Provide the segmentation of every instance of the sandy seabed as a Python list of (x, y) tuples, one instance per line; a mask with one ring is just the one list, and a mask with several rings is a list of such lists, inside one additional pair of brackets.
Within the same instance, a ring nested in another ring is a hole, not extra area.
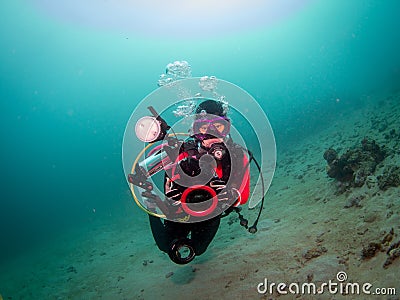
[[(382, 268), (388, 256), (386, 252), (390, 244), (400, 240), (400, 187), (391, 187), (386, 190), (380, 190), (374, 178), (383, 172), (385, 166), (391, 164), (400, 166), (400, 94), (393, 94), (351, 113), (341, 115), (330, 127), (285, 151), (278, 151), (278, 161), (274, 179), (267, 194), (265, 206), (256, 234), (250, 234), (241, 228), (234, 214), (223, 219), (219, 232), (205, 254), (195, 259), (191, 264), (183, 266), (175, 265), (154, 244), (146, 218), (140, 215), (141, 222), (135, 222), (135, 215), (128, 209), (110, 218), (98, 220), (87, 227), (73, 231), (3, 266), (0, 276), (0, 293), (4, 299), (295, 299), (400, 299), (400, 257), (386, 268)], [(327, 162), (323, 159), (323, 152), (331, 146), (342, 153), (349, 148), (358, 145), (365, 136), (392, 150), (390, 155), (377, 167), (370, 184), (338, 194), (336, 181), (326, 175)], [(331, 286), (333, 293), (326, 286), (323, 294), (298, 293), (285, 295), (278, 292), (275, 284), (284, 283), (295, 292), (296, 286), (302, 287), (304, 283), (313, 283), (317, 287), (330, 281), (335, 284)], [(393, 227), (394, 238), (369, 259), (362, 259), (361, 250), (373, 242), (379, 243)], [(371, 294), (354, 294), (350, 288), (347, 295), (339, 292), (348, 283), (366, 287)], [(243, 212), (252, 223), (258, 211), (245, 208)], [(344, 207), (353, 196), (362, 199), (356, 206)], [(388, 133), (393, 129), (398, 133), (396, 138), (387, 138)], [(375, 295), (380, 291), (388, 294), (393, 293), (393, 287), (398, 295)], [(337, 276), (347, 276), (340, 286)], [(266, 281), (268, 285), (260, 285), (261, 294), (256, 287)]]

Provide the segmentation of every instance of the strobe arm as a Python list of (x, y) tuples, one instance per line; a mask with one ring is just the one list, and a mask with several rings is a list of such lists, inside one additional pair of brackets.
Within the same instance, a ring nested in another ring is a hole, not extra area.
[(167, 123), (156, 111), (152, 106), (149, 106), (148, 108), (149, 110), (156, 119), (156, 120), (160, 122), (160, 125), (161, 131), (158, 137), (155, 141), (158, 141), (163, 140), (168, 130), (171, 128)]
[(151, 182), (147, 181), (147, 178), (145, 174), (140, 166), (136, 165), (134, 174), (128, 174), (128, 182), (140, 188), (142, 188), (149, 192), (151, 192), (153, 189), (153, 185)]

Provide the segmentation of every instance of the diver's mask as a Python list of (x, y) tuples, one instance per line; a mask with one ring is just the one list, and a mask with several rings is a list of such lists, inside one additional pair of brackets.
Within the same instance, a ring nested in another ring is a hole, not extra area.
[(195, 117), (196, 119), (193, 124), (193, 132), (196, 138), (202, 140), (212, 138), (224, 138), (229, 134), (230, 130), (230, 122), (228, 118), (220, 116), (204, 113), (203, 112)]

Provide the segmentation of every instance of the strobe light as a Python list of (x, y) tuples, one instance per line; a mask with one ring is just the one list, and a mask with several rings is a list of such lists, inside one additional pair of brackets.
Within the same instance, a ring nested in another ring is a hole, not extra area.
[(136, 135), (141, 141), (149, 143), (155, 142), (163, 139), (167, 131), (170, 127), (166, 123), (158, 114), (154, 109), (152, 106), (148, 107), (153, 116), (144, 116), (138, 120), (135, 126), (135, 131)]

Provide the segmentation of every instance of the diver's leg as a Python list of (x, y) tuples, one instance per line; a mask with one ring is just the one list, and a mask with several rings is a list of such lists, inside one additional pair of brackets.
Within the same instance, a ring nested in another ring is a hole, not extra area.
[(189, 227), (188, 229), (187, 224), (179, 223), (174, 222), (166, 220), (163, 223), (160, 218), (153, 216), (149, 215), (149, 219), (152, 232), (155, 241), (159, 249), (164, 252), (168, 253), (172, 244), (172, 242), (178, 239), (182, 238), (186, 238), (189, 232)]
[(213, 239), (218, 230), (220, 222), (220, 215), (209, 220), (191, 224), (192, 226), (191, 240), (192, 240), (196, 255), (200, 255), (204, 253), (209, 245)]
[(168, 252), (170, 242), (170, 238), (168, 236), (164, 225), (160, 218), (150, 215), (149, 214), (149, 219), (152, 233), (155, 241), (159, 249), (164, 252)]

